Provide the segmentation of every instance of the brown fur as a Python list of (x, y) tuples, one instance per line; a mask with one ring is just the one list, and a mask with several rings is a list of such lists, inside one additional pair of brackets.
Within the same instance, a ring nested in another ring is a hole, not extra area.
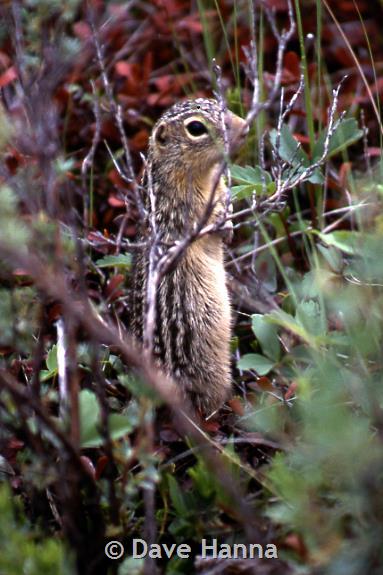
[[(214, 233), (203, 237), (192, 243), (173, 267), (161, 280), (157, 294), (157, 316), (154, 345), (154, 353), (165, 369), (180, 385), (182, 390), (187, 393), (197, 408), (207, 414), (220, 407), (229, 396), (231, 385), (230, 355), (231, 313), (224, 268), (224, 250), (222, 234)], [(174, 106), (163, 115), (154, 127), (150, 138), (148, 160), (152, 170), (153, 189), (156, 199), (156, 225), (163, 241), (170, 243), (183, 238), (203, 214), (211, 193), (214, 179), (223, 157), (223, 139), (219, 109), (215, 100), (198, 99), (182, 102)], [(142, 339), (144, 320), (148, 262), (148, 251), (136, 257), (133, 302), (133, 329), (137, 336)], [(218, 202), (210, 219), (211, 224), (224, 209), (227, 191), (222, 177), (214, 195)], [(229, 112), (226, 116), (229, 137), (235, 138), (243, 127), (243, 120)], [(209, 132), (200, 138), (191, 138), (186, 127), (191, 120), (204, 122)], [(144, 225), (141, 239), (147, 238), (147, 230)], [(147, 208), (150, 213), (150, 202), (146, 201)]]

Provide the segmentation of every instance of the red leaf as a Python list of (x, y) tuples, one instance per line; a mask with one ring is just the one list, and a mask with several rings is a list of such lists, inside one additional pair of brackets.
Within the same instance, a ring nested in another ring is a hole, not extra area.
[(149, 137), (148, 133), (146, 129), (142, 129), (134, 135), (134, 136), (130, 141), (131, 148), (136, 151), (140, 151), (146, 149), (148, 142)]
[(260, 389), (261, 388), (264, 391), (275, 391), (275, 389), (272, 384), (271, 380), (265, 376), (260, 376), (256, 381), (256, 383)]
[[(119, 174), (116, 169), (113, 168), (108, 174), (108, 178), (116, 187), (121, 188), (127, 185)], [(119, 206), (115, 206), (113, 207), (117, 207)]]
[(300, 68), (300, 60), (298, 56), (295, 52), (290, 51), (285, 54), (284, 61), (284, 66), (286, 70), (287, 71), (291, 74), (292, 78), (299, 79), (301, 73)]
[(203, 30), (203, 26), (199, 14), (191, 14), (181, 19), (176, 25), (176, 30), (186, 30), (191, 33), (200, 34)]
[(81, 39), (83, 40), (87, 40), (91, 35), (91, 30), (90, 25), (83, 21), (77, 21), (73, 26), (73, 30), (76, 36)]
[(285, 395), (285, 400), (287, 400), (291, 398), (295, 395), (298, 386), (296, 382), (292, 382), (289, 387)]
[(348, 181), (348, 177), (351, 172), (352, 168), (352, 163), (350, 162), (343, 162), (340, 168), (339, 173), (339, 181), (342, 188), (343, 188), (347, 187)]
[(28, 278), (29, 273), (25, 270), (21, 268), (15, 268), (12, 273), (12, 275), (17, 276), (27, 276)]
[(95, 477), (97, 481), (101, 476), (109, 460), (108, 456), (102, 455), (104, 456), (99, 457), (96, 464)]
[(0, 77), (0, 88), (2, 88), (14, 81), (17, 77), (17, 73), (14, 67), (12, 66), (6, 70)]
[(149, 94), (147, 98), (147, 103), (149, 107), (153, 107), (158, 106), (167, 107), (171, 106), (174, 102), (174, 96), (165, 94), (161, 94), (155, 93), (157, 94)]
[(208, 420), (210, 421), (203, 421), (201, 425), (204, 431), (211, 433), (216, 433), (219, 431), (220, 427), (220, 425), (218, 421)]
[(119, 289), (120, 287), (123, 283), (125, 279), (125, 276), (121, 274), (117, 274), (113, 276), (112, 276), (108, 282), (106, 288), (106, 294), (108, 298), (108, 299), (113, 300), (123, 295), (123, 290)]
[(0, 66), (1, 68), (5, 68), (9, 66), (11, 62), (10, 58), (9, 57), (5, 52), (1, 51), (0, 52)]
[(367, 150), (368, 155), (372, 157), (380, 157), (381, 155), (381, 148), (377, 147), (368, 147)]
[(244, 415), (244, 408), (242, 403), (239, 398), (235, 397), (233, 398), (227, 402), (230, 407), (235, 414), (240, 416)]
[(3, 446), (2, 454), (7, 461), (12, 466), (16, 464), (16, 459), (18, 452), (25, 446), (24, 442), (16, 438), (10, 438), (8, 442)]
[(108, 204), (113, 207), (120, 208), (125, 206), (125, 201), (112, 194), (108, 196)]
[(58, 320), (62, 315), (62, 307), (61, 303), (54, 303), (50, 308), (48, 313), (48, 317), (49, 323), (53, 323), (53, 322)]
[(267, 5), (269, 9), (274, 9), (278, 11), (286, 11), (287, 6), (285, 0), (268, 0), (268, 4)]
[(305, 144), (309, 144), (310, 142), (309, 136), (302, 134), (294, 133), (294, 136), (300, 143)]
[(132, 67), (136, 65), (125, 61), (117, 61), (115, 65), (115, 69), (118, 74), (125, 77), (130, 78), (132, 77)]
[(142, 85), (145, 86), (145, 90), (147, 90), (147, 88), (150, 76), (153, 70), (153, 53), (152, 51), (148, 51), (145, 55), (143, 64), (142, 77)]
[(287, 535), (283, 542), (285, 546), (286, 546), (294, 550), (298, 555), (304, 559), (307, 557), (307, 550), (305, 546), (304, 542), (300, 535), (292, 533), (288, 535)]

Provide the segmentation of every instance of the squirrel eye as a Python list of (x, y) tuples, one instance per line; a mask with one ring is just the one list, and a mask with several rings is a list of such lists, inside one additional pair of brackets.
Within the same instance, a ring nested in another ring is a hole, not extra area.
[(201, 136), (208, 133), (208, 130), (206, 126), (202, 122), (195, 120), (192, 121), (186, 125), (186, 129), (189, 133), (191, 135), (196, 137)]

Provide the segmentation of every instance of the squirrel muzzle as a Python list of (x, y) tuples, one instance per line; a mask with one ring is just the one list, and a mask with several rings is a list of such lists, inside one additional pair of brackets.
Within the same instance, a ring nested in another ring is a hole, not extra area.
[(247, 126), (245, 120), (236, 115), (229, 111), (225, 112), (225, 121), (226, 127), (228, 131), (228, 137), (230, 148), (230, 154), (235, 153), (238, 149), (244, 142), (245, 138), (249, 131), (249, 126)]

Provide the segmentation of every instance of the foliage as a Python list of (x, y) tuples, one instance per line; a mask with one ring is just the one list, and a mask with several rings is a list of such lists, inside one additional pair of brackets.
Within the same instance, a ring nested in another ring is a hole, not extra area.
[[(277, 354), (276, 328), (282, 341), (289, 337), (289, 344), (280, 362), (272, 368), (277, 379), (293, 379), (294, 394), (286, 394), (287, 401), (263, 400), (243, 418), (247, 427), (264, 431), (288, 447), (287, 452), (276, 455), (267, 476), (271, 490), (278, 495), (278, 503), (271, 505), (267, 513), (275, 521), (300, 534), (305, 543), (310, 562), (333, 574), (341, 573), (380, 572), (382, 561), (380, 541), (382, 521), (381, 506), (377, 504), (376, 495), (381, 489), (383, 457), (380, 438), (382, 393), (379, 383), (383, 375), (382, 351), (383, 302), (381, 291), (381, 266), (376, 250), (382, 239), (381, 230), (375, 225), (369, 233), (345, 231), (319, 234), (322, 242), (309, 250), (313, 268), (308, 272), (295, 275), (292, 281), (292, 297), (283, 309), (261, 316), (253, 315), (253, 328), (264, 355)], [(258, 369), (259, 361), (251, 364), (252, 353), (239, 360), (239, 367), (256, 370), (262, 376), (264, 371)], [(250, 362), (243, 366), (246, 357)], [(341, 267), (333, 265), (342, 261)], [(264, 330), (269, 325), (273, 331)]]
[[(278, 79), (274, 68), (279, 31), (288, 25), (288, 11), (283, 2), (188, 2), (181, 0), (136, 3), (28, 0), (2, 3), (0, 10), (0, 331), (0, 473), (11, 481), (0, 489), (1, 574), (80, 573), (150, 573), (150, 565), (127, 555), (114, 562), (103, 557), (106, 542), (117, 539), (128, 550), (134, 537), (154, 537), (159, 544), (189, 543), (193, 554), (187, 561), (174, 557), (157, 562), (163, 574), (193, 573), (201, 539), (216, 537), (222, 542), (244, 542), (250, 531), (278, 546), (279, 560), (257, 563), (257, 573), (314, 575), (379, 574), (383, 570), (381, 493), (383, 486), (382, 416), (383, 258), (381, 127), (377, 118), (383, 85), (375, 76), (383, 55), (378, 26), (383, 4), (345, 1), (325, 12), (321, 2), (294, 2), (297, 33), (283, 50), (280, 90), (268, 101)], [(232, 352), (235, 397), (216, 415), (198, 424), (166, 395), (166, 384), (129, 334), (131, 272), (134, 265), (134, 241), (143, 214), (137, 198), (151, 126), (168, 106), (185, 96), (224, 95), (231, 110), (244, 117), (257, 99), (267, 105), (256, 114), (246, 141), (231, 166), (234, 241), (227, 249), (227, 267), (234, 312)], [(343, 42), (338, 26), (348, 31), (349, 45)], [(221, 81), (211, 58), (222, 68)], [(249, 60), (249, 45), (257, 50)], [(199, 573), (214, 572), (204, 565)]]
[(22, 573), (28, 575), (40, 575), (44, 572), (48, 575), (70, 575), (73, 571), (73, 565), (62, 542), (56, 538), (42, 538), (42, 534), (36, 529), (31, 526), (23, 514), (20, 502), (12, 501), (11, 492), (6, 483), (2, 483), (0, 489), (0, 512), (1, 516), (0, 529), (1, 536), (0, 553), (0, 572), (9, 575), (18, 575)]
[[(105, 438), (100, 434), (101, 424), (100, 410), (96, 395), (87, 390), (82, 390), (79, 396), (80, 410), (80, 419), (82, 423), (81, 432), (81, 446), (84, 448), (97, 447), (103, 444)], [(115, 440), (125, 436), (134, 430), (135, 422), (134, 405), (132, 405), (127, 414), (123, 415), (114, 413), (110, 415), (108, 423), (109, 427), (109, 431), (111, 439)]]

